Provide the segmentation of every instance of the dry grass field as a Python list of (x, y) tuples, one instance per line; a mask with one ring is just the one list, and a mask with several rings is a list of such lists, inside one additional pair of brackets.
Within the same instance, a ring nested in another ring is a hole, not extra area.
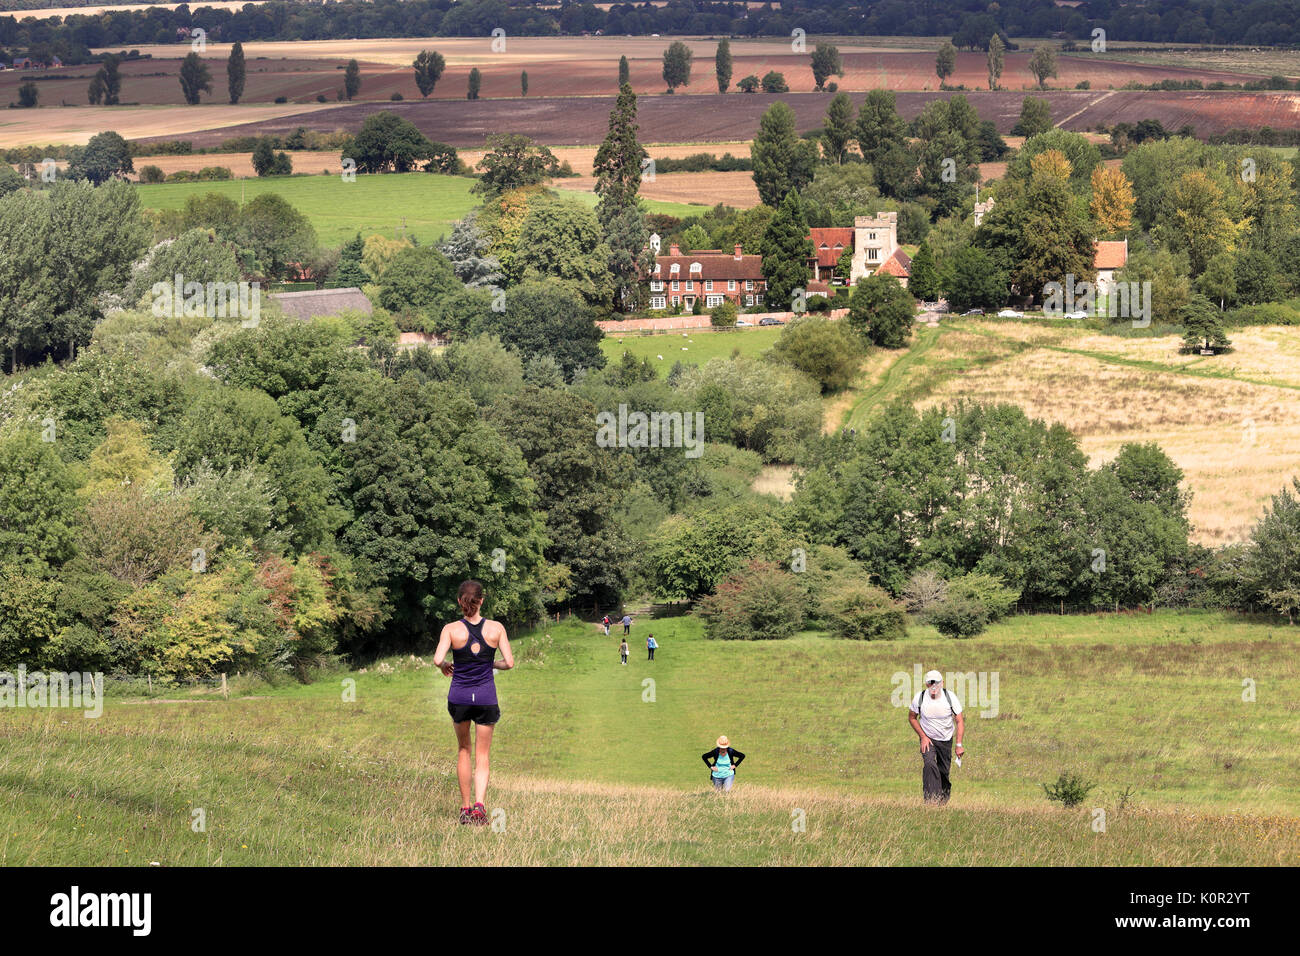
[(1211, 358), (1179, 354), (1177, 336), (1135, 339), (1014, 323), (958, 323), (939, 337), (909, 383), (920, 407), (966, 399), (1015, 403), (1031, 416), (1065, 424), (1078, 438), (1093, 467), (1113, 457), (1124, 443), (1155, 441), (1182, 467), (1192, 498), (1190, 509), (1194, 539), (1209, 546), (1243, 540), (1269, 500), (1300, 472), (1300, 330), (1280, 326), (1230, 330), (1236, 352)]

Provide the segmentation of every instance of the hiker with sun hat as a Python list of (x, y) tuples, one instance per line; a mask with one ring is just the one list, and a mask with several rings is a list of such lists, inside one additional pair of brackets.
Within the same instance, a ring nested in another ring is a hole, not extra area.
[(726, 734), (717, 738), (717, 747), (701, 756), (710, 769), (711, 777), (715, 790), (730, 791), (734, 783), (736, 769), (744, 759), (744, 754), (731, 747)]
[(951, 791), (949, 772), (954, 753), (959, 765), (963, 752), (964, 719), (962, 703), (943, 687), (943, 676), (937, 669), (925, 673), (923, 689), (914, 697), (908, 711), (909, 723), (919, 737), (923, 764), (923, 796), (926, 803), (947, 804)]

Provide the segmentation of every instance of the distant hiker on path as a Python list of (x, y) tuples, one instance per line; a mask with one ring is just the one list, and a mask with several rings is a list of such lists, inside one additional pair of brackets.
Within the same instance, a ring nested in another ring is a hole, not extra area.
[(621, 621), (624, 629), (624, 636), (630, 635), (630, 627), (632, 623), (632, 618), (628, 615), (625, 614)]
[(723, 735), (718, 738), (716, 748), (702, 755), (702, 759), (710, 769), (711, 778), (715, 790), (730, 791), (733, 787), (736, 769), (743, 760), (745, 755), (731, 747), (727, 736)]
[(629, 646), (626, 639), (623, 639), (620, 645), (621, 664), (626, 665), (627, 663), (629, 651)]
[(926, 803), (947, 804), (951, 791), (949, 772), (954, 752), (954, 718), (955, 722), (955, 754), (959, 760), (963, 753), (964, 718), (961, 702), (943, 687), (943, 678), (940, 672), (933, 670), (924, 675), (925, 686), (912, 701), (908, 713), (909, 723), (919, 737), (923, 764), (923, 796)]
[(648, 660), (654, 661), (655, 650), (658, 648), (657, 640), (656, 642), (652, 634), (648, 634), (647, 638)]
[(603, 627), (605, 636), (608, 636), (612, 622), (610, 616), (605, 615), (601, 623)]
[[(451, 681), (448, 693), (448, 709), (454, 724), (458, 742), (457, 773), (462, 802), (459, 818), (460, 824), (487, 825), (485, 802), (490, 767), (490, 751), (494, 727), (501, 717), (494, 681), (494, 669), (508, 670), (514, 666), (514, 658), (504, 627), (498, 622), (482, 618), (479, 612), (484, 599), (484, 588), (477, 580), (466, 580), (460, 586), (457, 599), (464, 616), (442, 628), (433, 662)], [(474, 790), (477, 801), (470, 805), (471, 788), (470, 722), (476, 725)], [(493, 660), (499, 648), (503, 661)], [(450, 649), (452, 661), (445, 660)]]

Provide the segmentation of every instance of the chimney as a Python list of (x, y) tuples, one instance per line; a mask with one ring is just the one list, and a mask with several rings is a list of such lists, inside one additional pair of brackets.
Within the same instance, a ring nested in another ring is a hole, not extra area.
[(734, 249), (734, 256), (736, 260), (741, 260), (742, 256), (742, 244), (735, 244)]
[(679, 245), (675, 243), (670, 245), (669, 256), (680, 256), (681, 254)]

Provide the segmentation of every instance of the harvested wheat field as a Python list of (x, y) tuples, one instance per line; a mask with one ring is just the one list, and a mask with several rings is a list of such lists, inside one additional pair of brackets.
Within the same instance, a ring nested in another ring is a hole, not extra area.
[[(736, 171), (731, 172), (668, 173), (656, 175), (653, 181), (643, 179), (639, 193), (644, 199), (691, 204), (712, 204), (721, 203), (738, 208), (750, 208), (761, 203), (752, 172)], [(559, 189), (587, 192), (593, 192), (597, 181), (591, 176), (553, 180), (552, 185)]]
[[(720, 157), (728, 153), (737, 158), (749, 158), (751, 146), (750, 140), (733, 142), (683, 143), (660, 144), (645, 142), (641, 143), (651, 158), (656, 159), (668, 158), (679, 159), (701, 153), (707, 153)], [(594, 175), (594, 162), (598, 147), (590, 145), (578, 146), (553, 146), (549, 147), (561, 163), (568, 162), (575, 173), (588, 177)], [(470, 149), (458, 149), (458, 156), (473, 168), (483, 157), (485, 152), (482, 148)]]
[[(340, 66), (350, 58), (358, 59), (367, 80), (359, 97), (364, 100), (382, 99), (398, 91), (408, 98), (419, 96), (411, 74), (412, 61), (422, 49), (435, 49), (446, 57), (447, 69), (432, 98), (464, 98), (467, 73), (476, 66), (482, 73), (482, 97), (520, 96), (519, 73), (528, 70), (531, 95), (552, 96), (610, 95), (616, 92), (618, 58), (628, 56), (630, 83), (637, 94), (663, 94), (662, 53), (674, 38), (636, 37), (485, 37), (247, 42), (243, 48), (250, 62), (259, 57), (265, 62), (329, 61)], [(862, 92), (876, 87), (902, 91), (939, 90), (932, 50), (897, 50), (843, 38), (838, 41), (845, 75), (834, 78), (841, 90)], [(1148, 84), (1167, 79), (1241, 83), (1257, 77), (1244, 62), (1240, 72), (1061, 55), (1052, 86), (1069, 90), (1085, 79), (1096, 90), (1132, 82)], [(761, 76), (773, 70), (783, 73), (792, 92), (811, 92), (816, 90), (807, 52), (795, 52), (786, 39), (732, 40), (733, 83), (748, 74)], [(716, 92), (713, 70), (717, 39), (681, 38), (694, 52), (692, 82), (678, 91), (679, 95)], [(988, 87), (985, 54), (961, 52), (949, 85), (978, 90)], [(1030, 49), (1006, 54), (1001, 88), (1011, 91), (1036, 89), (1036, 81), (1028, 69)], [(140, 46), (140, 52), (159, 62), (179, 60), (177, 45)], [(208, 43), (204, 54), (216, 75), (229, 53), (229, 44)]]
[(228, 130), (233, 127), (246, 128), (271, 121), (290, 113), (300, 116), (311, 115), (303, 111), (322, 108), (288, 104), (270, 105), (248, 105), (240, 104), (177, 108), (149, 106), (43, 108), (28, 110), (7, 110), (0, 113), (0, 141), (7, 147), (59, 144), (83, 144), (99, 132), (114, 130), (127, 139), (172, 139), (196, 131), (208, 131), (217, 143), (232, 134)]
[[(246, 84), (240, 105), (270, 104), (282, 97), (290, 102), (315, 106), (322, 95), (333, 106), (342, 99), (343, 73), (347, 60), (316, 58), (248, 58), (246, 62)], [(178, 117), (196, 108), (185, 103), (179, 80), (181, 56), (188, 48), (177, 46), (161, 57), (123, 60), (119, 68), (122, 79), (121, 102), (127, 105), (175, 106), (183, 111)], [(17, 87), (31, 78), (38, 84), (40, 108), (80, 106), (87, 104), (87, 89), (98, 68), (96, 63), (37, 71), (7, 71), (0, 74), (0, 102), (15, 99)], [(395, 91), (418, 99), (411, 70), (366, 63), (361, 66), (365, 83), (361, 100), (389, 99)], [(228, 85), (225, 56), (215, 57), (209, 52), (202, 57), (212, 76), (212, 91), (200, 94), (200, 106), (228, 105)], [(458, 95), (465, 97), (462, 82)]]
[(14, 16), (18, 19), (48, 19), (54, 17), (66, 17), (74, 15), (92, 16), (107, 12), (125, 11), (129, 12), (142, 10), (148, 7), (158, 7), (173, 10), (182, 5), (187, 5), (196, 10), (200, 7), (207, 7), (215, 9), (238, 10), (247, 5), (258, 6), (271, 0), (202, 0), (202, 2), (186, 4), (174, 3), (162, 3), (110, 4), (75, 7), (48, 7), (39, 9), (11, 11), (9, 15)]
[[(197, 171), (205, 167), (224, 167), (230, 169), (234, 178), (253, 177), (256, 173), (252, 165), (252, 153), (207, 153), (203, 154), (138, 156), (133, 159), (137, 180), (140, 170), (147, 165), (158, 166), (166, 175), (182, 170)], [(320, 174), (325, 171), (336, 172), (340, 170), (340, 151), (295, 151), (289, 153), (296, 173)]]
[[(916, 405), (926, 407), (960, 398), (1018, 404), (1030, 416), (1064, 424), (1078, 437), (1093, 466), (1111, 459), (1126, 442), (1157, 442), (1183, 470), (1192, 499), (1189, 511), (1195, 540), (1211, 546), (1243, 540), (1272, 497), (1300, 473), (1300, 330), (1274, 327), (1231, 330), (1235, 352), (1210, 358), (1179, 354), (1177, 336), (1136, 339), (1011, 323), (956, 326), (941, 337), (926, 356), (927, 366), (914, 383), (924, 394)], [(943, 367), (956, 374), (936, 375)]]

